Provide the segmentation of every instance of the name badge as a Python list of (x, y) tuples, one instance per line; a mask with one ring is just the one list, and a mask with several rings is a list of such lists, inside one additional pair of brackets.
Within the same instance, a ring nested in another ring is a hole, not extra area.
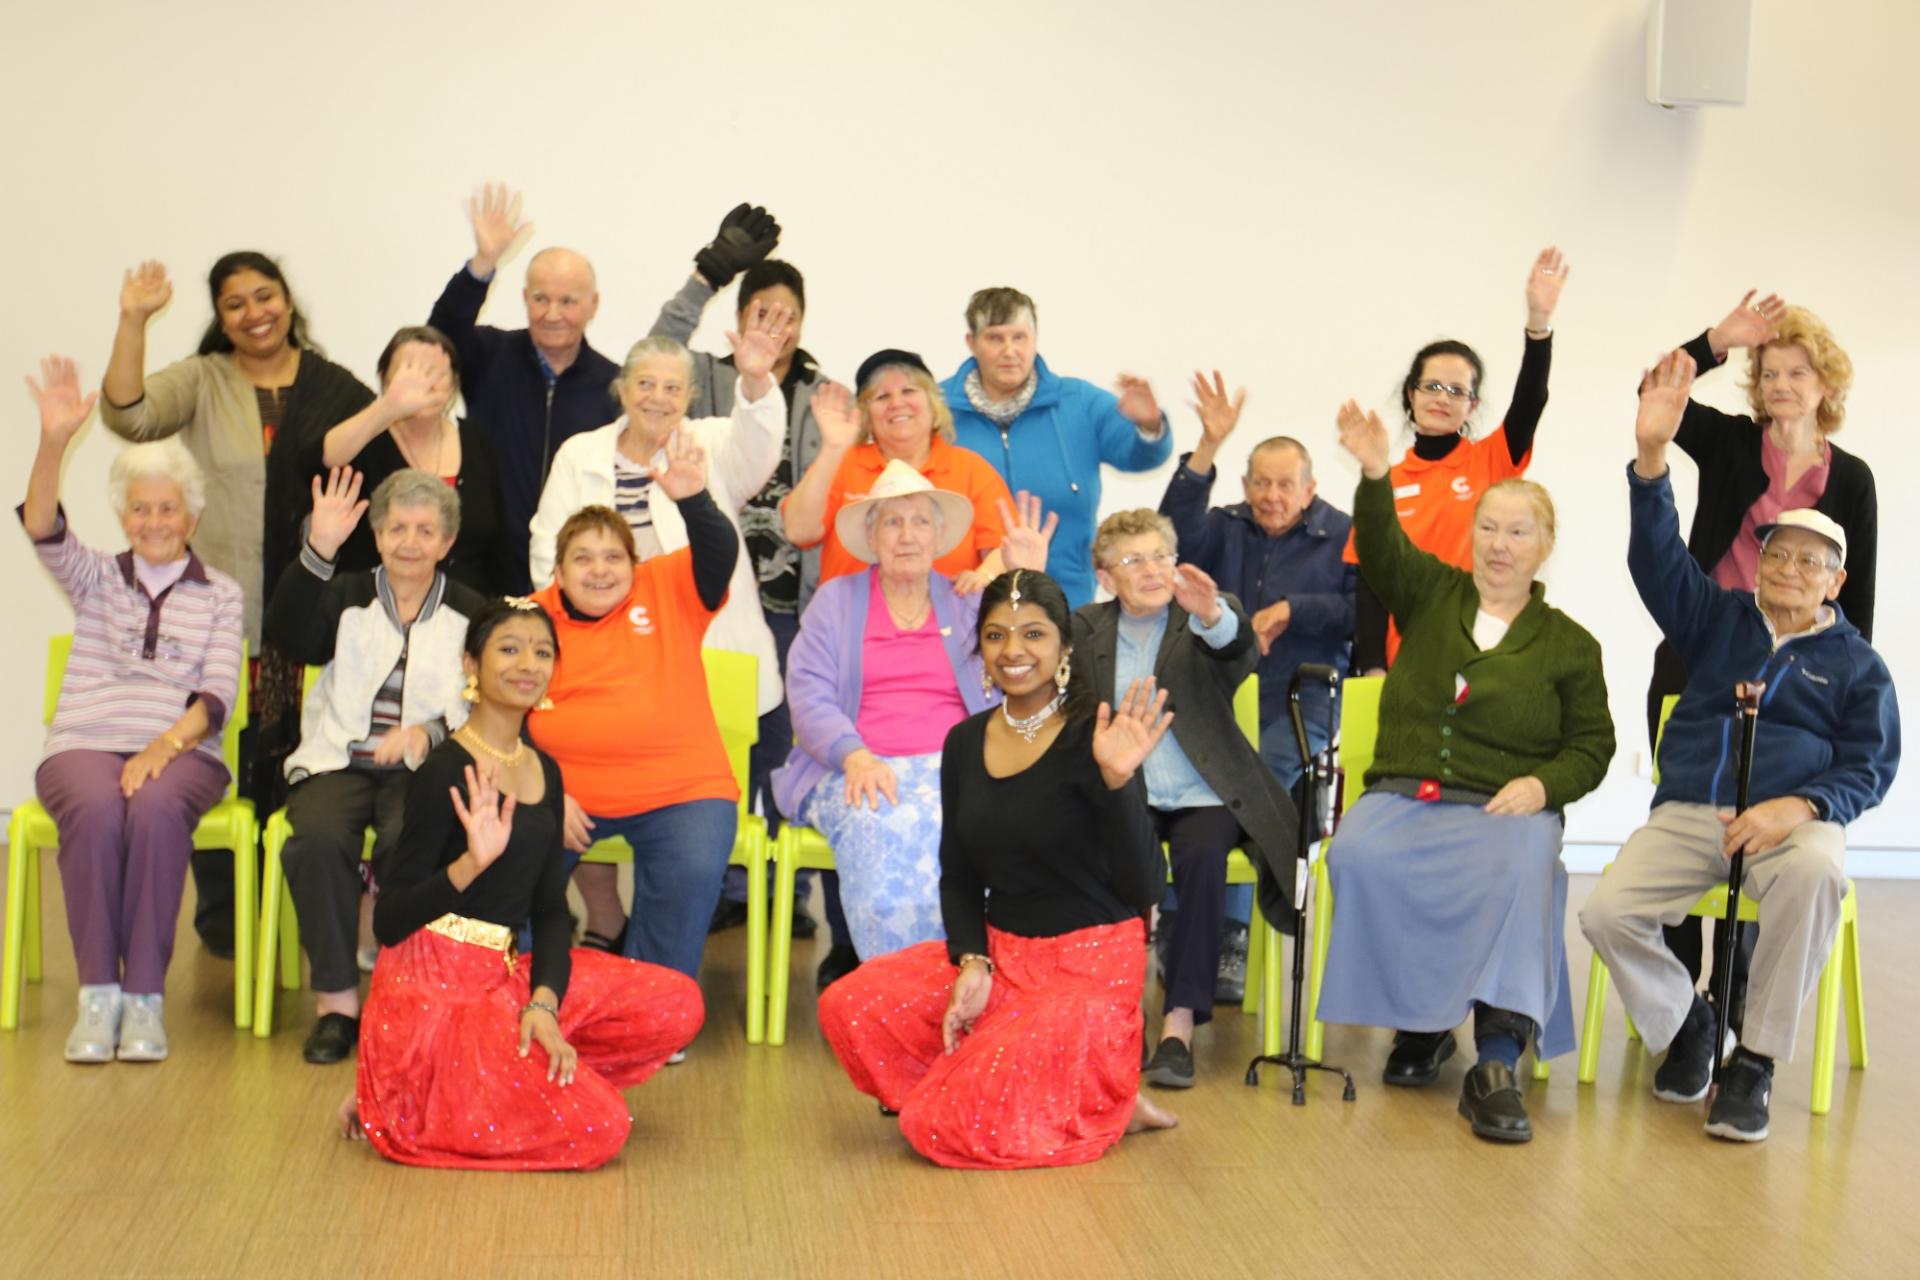
[(1393, 489), (1393, 495), (1396, 500), (1417, 497), (1421, 490), (1419, 482), (1415, 482), (1410, 484), (1398, 486)]

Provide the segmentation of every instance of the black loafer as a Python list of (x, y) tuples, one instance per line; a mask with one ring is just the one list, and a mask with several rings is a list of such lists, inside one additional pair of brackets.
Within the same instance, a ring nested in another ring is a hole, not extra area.
[(832, 946), (821, 962), (816, 973), (816, 985), (823, 989), (857, 969), (861, 962), (857, 952), (850, 946)]
[(735, 901), (722, 897), (716, 905), (709, 927), (708, 933), (717, 933), (744, 925), (747, 919), (747, 904), (743, 901)]
[(360, 1023), (359, 1018), (337, 1013), (327, 1013), (319, 1017), (303, 1046), (303, 1057), (306, 1062), (314, 1064), (333, 1064), (350, 1057), (356, 1049)]
[(1530, 1120), (1525, 1110), (1521, 1093), (1512, 1070), (1501, 1061), (1479, 1063), (1466, 1075), (1459, 1104), (1459, 1113), (1469, 1120), (1474, 1135), (1491, 1141), (1521, 1144), (1532, 1138)]
[(1398, 1031), (1383, 1073), (1383, 1083), (1394, 1086), (1415, 1087), (1430, 1084), (1438, 1078), (1441, 1065), (1454, 1054), (1456, 1047), (1454, 1034), (1450, 1031), (1431, 1033)]

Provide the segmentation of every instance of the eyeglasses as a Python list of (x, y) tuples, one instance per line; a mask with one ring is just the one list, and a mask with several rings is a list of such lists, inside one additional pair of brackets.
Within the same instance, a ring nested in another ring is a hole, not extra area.
[(1462, 385), (1443, 383), (1436, 380), (1416, 384), (1413, 390), (1434, 396), (1444, 396), (1453, 400), (1469, 400), (1474, 398), (1472, 389)]
[(1174, 554), (1169, 552), (1131, 554), (1123, 557), (1114, 562), (1114, 568), (1129, 570), (1150, 565), (1166, 566), (1172, 564), (1176, 558)]
[(1783, 549), (1763, 549), (1759, 557), (1760, 561), (1778, 568), (1784, 568), (1790, 564), (1796, 567), (1801, 573), (1809, 575), (1828, 572), (1837, 567), (1830, 556), (1812, 552), (1791, 553)]

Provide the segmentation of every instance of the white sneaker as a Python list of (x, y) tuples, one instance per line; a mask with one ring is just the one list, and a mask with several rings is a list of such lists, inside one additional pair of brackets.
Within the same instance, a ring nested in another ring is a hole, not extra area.
[(683, 1048), (670, 1056), (666, 1061), (665, 1065), (678, 1065), (685, 1062), (687, 1058), (687, 1051)]
[(165, 1060), (168, 1055), (167, 1035), (161, 1018), (163, 996), (156, 994), (124, 996), (117, 1058), (124, 1062), (156, 1062)]
[(375, 946), (358, 949), (356, 956), (357, 967), (362, 973), (371, 974), (375, 968), (380, 948)]
[(114, 1059), (121, 1021), (122, 996), (117, 983), (81, 987), (78, 1000), (78, 1016), (65, 1045), (65, 1060), (72, 1063), (97, 1064), (110, 1062)]

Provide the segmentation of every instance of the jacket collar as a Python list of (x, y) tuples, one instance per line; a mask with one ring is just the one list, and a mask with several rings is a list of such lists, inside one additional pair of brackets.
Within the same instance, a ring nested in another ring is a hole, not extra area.
[[(1529, 601), (1515, 618), (1496, 647), (1512, 650), (1521, 648), (1532, 642), (1544, 628), (1549, 610), (1545, 600), (1545, 584), (1536, 579), (1531, 585)], [(1479, 609), (1479, 599), (1477, 591), (1464, 592), (1459, 621), (1464, 631), (1471, 636)]]
[[(188, 551), (188, 563), (179, 580), (205, 585), (209, 581), (204, 564), (189, 546)], [(137, 588), (133, 551), (129, 548), (115, 556), (115, 562), (126, 585), (130, 588)]]
[(1320, 497), (1316, 496), (1302, 514), (1300, 520), (1291, 528), (1279, 535), (1268, 535), (1259, 525), (1248, 503), (1243, 501), (1220, 508), (1228, 517), (1247, 525), (1254, 535), (1264, 539), (1270, 536), (1285, 537), (1302, 532), (1317, 539), (1327, 540), (1331, 535), (1326, 525), (1327, 513), (1333, 509)]
[[(1061, 397), (1061, 379), (1052, 373), (1044, 358), (1036, 355), (1034, 369), (1037, 382), (1033, 396), (1022, 418), (1036, 409), (1057, 404)], [(949, 404), (972, 410), (965, 393), (965, 385), (968, 375), (978, 370), (976, 358), (968, 357), (941, 387)]]
[[(1085, 607), (1081, 612), (1087, 617), (1091, 627), (1089, 639), (1093, 652), (1085, 656), (1094, 663), (1099, 689), (1111, 691), (1114, 687), (1117, 665), (1117, 642), (1122, 608), (1118, 600), (1108, 600)], [(1161, 674), (1180, 634), (1187, 629), (1188, 613), (1176, 603), (1170, 602), (1166, 608), (1165, 624), (1156, 653), (1153, 668), (1156, 679)]]

